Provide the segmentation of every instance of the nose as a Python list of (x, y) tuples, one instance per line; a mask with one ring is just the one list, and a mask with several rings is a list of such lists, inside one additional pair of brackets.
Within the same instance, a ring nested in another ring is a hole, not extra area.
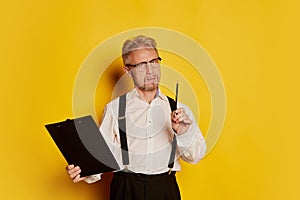
[(146, 65), (146, 72), (147, 74), (151, 74), (153, 71), (151, 65), (152, 64), (148, 62)]

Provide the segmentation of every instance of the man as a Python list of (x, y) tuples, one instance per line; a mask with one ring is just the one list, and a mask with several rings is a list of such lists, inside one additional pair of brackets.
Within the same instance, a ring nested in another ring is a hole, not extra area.
[[(180, 192), (176, 180), (175, 173), (180, 170), (179, 158), (190, 163), (197, 163), (204, 155), (206, 147), (204, 139), (189, 108), (182, 104), (178, 103), (178, 108), (172, 112), (170, 106), (168, 98), (159, 91), (160, 74), (160, 63), (161, 59), (158, 54), (155, 41), (151, 38), (144, 36), (138, 36), (125, 42), (122, 49), (122, 56), (124, 64), (123, 70), (132, 78), (135, 88), (125, 95), (125, 116), (119, 116), (120, 98), (113, 100), (106, 106), (102, 122), (100, 126), (100, 130), (114, 155), (121, 169), (120, 171), (114, 173), (110, 189), (110, 200), (141, 200), (145, 199), (154, 200), (175, 200), (180, 199)], [(80, 166), (68, 165), (67, 170), (69, 175), (75, 183), (84, 180), (89, 183), (97, 181), (101, 179), (100, 174), (87, 177), (80, 177)], [(117, 122), (121, 119), (126, 119), (126, 126), (125, 130), (119, 129), (121, 125)], [(120, 132), (124, 132), (126, 138), (120, 137)], [(175, 157), (174, 161), (169, 158)]]

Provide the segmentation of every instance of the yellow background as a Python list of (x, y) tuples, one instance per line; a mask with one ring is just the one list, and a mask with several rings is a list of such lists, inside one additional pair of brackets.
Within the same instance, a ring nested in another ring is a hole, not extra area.
[[(191, 37), (204, 47), (216, 63), (223, 79), (227, 97), (227, 116), (222, 134), (217, 144), (211, 153), (197, 165), (183, 164), (183, 171), (177, 175), (184, 200), (208, 199), (279, 199), (300, 200), (299, 185), (300, 176), (299, 169), (299, 88), (299, 23), (300, 17), (298, 0), (198, 0), (182, 1), (178, 0), (126, 1), (117, 0), (107, 1), (88, 0), (84, 1), (32, 0), (1, 1), (0, 9), (1, 107), (1, 187), (0, 199), (107, 199), (108, 184), (111, 178), (110, 174), (105, 175), (103, 181), (90, 185), (84, 183), (74, 184), (70, 181), (64, 170), (66, 163), (52, 143), (44, 127), (46, 123), (61, 120), (68, 116), (72, 116), (72, 92), (76, 75), (84, 59), (92, 49), (107, 38), (126, 30), (144, 27), (159, 27), (172, 29), (183, 33)], [(200, 124), (205, 133), (209, 119), (204, 119)]]

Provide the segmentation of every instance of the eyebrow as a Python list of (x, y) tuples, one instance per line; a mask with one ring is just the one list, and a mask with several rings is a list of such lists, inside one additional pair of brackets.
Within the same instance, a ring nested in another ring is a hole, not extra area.
[(126, 64), (124, 65), (128, 67), (132, 66), (136, 67), (138, 65), (142, 64), (146, 64), (155, 60), (157, 60), (161, 61), (161, 57), (158, 56), (157, 58), (153, 58), (152, 60), (148, 61), (141, 62), (136, 64)]

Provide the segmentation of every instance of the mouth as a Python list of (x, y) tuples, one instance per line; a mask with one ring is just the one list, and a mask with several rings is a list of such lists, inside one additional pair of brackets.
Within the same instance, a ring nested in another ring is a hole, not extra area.
[(158, 83), (158, 81), (157, 76), (148, 76), (150, 77), (145, 77), (144, 82), (146, 83), (144, 84), (153, 83)]

